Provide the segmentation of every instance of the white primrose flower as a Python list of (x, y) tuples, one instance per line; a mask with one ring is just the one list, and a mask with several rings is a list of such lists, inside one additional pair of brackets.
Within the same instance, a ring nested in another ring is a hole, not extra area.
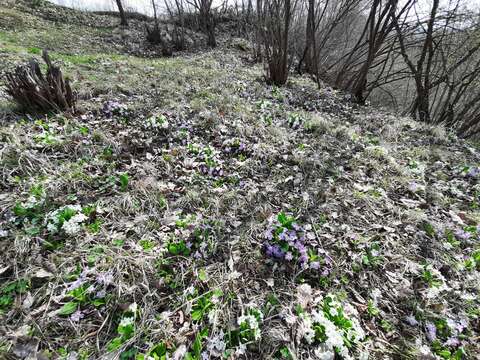
[(84, 214), (81, 212), (73, 216), (70, 220), (75, 222), (80, 223), (85, 221), (88, 220), (88, 217)]
[(255, 316), (251, 315), (243, 315), (238, 318), (238, 325), (241, 325), (246, 323), (251, 330), (255, 330), (259, 328), (259, 325)]
[(218, 335), (217, 335), (207, 340), (207, 349), (210, 355), (213, 356), (217, 357), (221, 357), (224, 352), (226, 348), (226, 344), (224, 340), (223, 340), (225, 336), (222, 330)]
[(26, 208), (33, 208), (38, 202), (35, 196), (34, 197), (33, 195), (29, 197), (25, 203), (23, 203), (23, 206)]
[(325, 329), (325, 333), (327, 337), (326, 342), (325, 342), (328, 347), (333, 348), (341, 348), (344, 346), (344, 342), (342, 334), (336, 327), (333, 323), (327, 320), (328, 321), (324, 323)]
[(59, 215), (66, 209), (72, 210), (75, 214), (72, 218), (64, 222), (61, 229), (65, 231), (69, 235), (73, 235), (81, 230), (81, 223), (89, 218), (82, 213), (82, 207), (79, 205), (67, 205), (49, 213), (46, 218), (46, 225), (48, 232), (55, 233), (59, 231), (60, 216)]
[(130, 304), (128, 308), (128, 312), (129, 311), (135, 314), (137, 312), (138, 308), (138, 307), (137, 303), (133, 302), (135, 303)]
[(57, 226), (53, 223), (49, 222), (47, 225), (47, 230), (51, 233), (56, 233), (58, 231)]
[(119, 326), (124, 327), (128, 326), (134, 323), (134, 318), (132, 317), (124, 317), (120, 322)]
[(81, 230), (81, 228), (80, 224), (72, 221), (67, 221), (62, 225), (62, 229), (66, 232), (65, 233), (69, 235), (73, 235), (77, 233)]
[[(324, 305), (318, 309), (313, 311), (309, 314), (305, 313), (301, 315), (298, 332), (307, 343), (312, 344), (316, 341), (315, 335), (314, 326), (320, 326), (324, 333), (325, 341), (314, 351), (316, 358), (328, 360), (333, 359), (337, 352), (344, 360), (353, 359), (349, 352), (349, 350), (345, 344), (346, 339), (353, 343), (357, 343), (365, 338), (365, 333), (358, 320), (353, 314), (357, 312), (355, 308), (348, 304), (342, 304), (332, 295), (327, 295), (330, 299), (328, 309), (323, 309)], [(328, 318), (337, 316), (341, 313), (340, 309), (342, 309), (343, 316), (345, 316), (351, 321), (352, 327), (348, 330), (336, 325), (333, 321)]]
[(305, 340), (308, 344), (312, 344), (314, 342), (315, 334), (313, 327), (312, 319), (306, 314), (302, 314), (301, 319), (301, 323), (300, 321), (298, 332), (300, 337), (305, 339)]
[(68, 205), (63, 208), (63, 209), (68, 208), (75, 211), (76, 212), (80, 212), (82, 209), (83, 208), (79, 205)]
[(336, 308), (333, 307), (329, 309), (329, 312), (331, 316), (337, 316), (338, 314), (338, 312)]
[(193, 295), (195, 292), (195, 288), (193, 285), (184, 290), (184, 296)]
[(66, 234), (71, 235), (73, 235), (77, 233), (81, 230), (81, 223), (88, 219), (83, 213), (79, 213), (75, 215), (71, 218), (71, 219), (67, 221), (62, 225), (62, 229), (64, 230)]
[[(241, 326), (247, 326), (249, 330), (253, 331), (254, 340), (259, 340), (261, 337), (260, 324), (256, 317), (256, 316), (249, 314), (248, 315), (244, 315), (240, 316), (237, 320), (238, 325)], [(263, 313), (260, 318), (263, 319)], [(262, 313), (258, 311), (260, 315)]]
[(338, 352), (344, 360), (349, 360), (353, 359), (350, 355), (347, 348), (343, 344), (342, 346), (338, 348)]
[(320, 360), (333, 360), (335, 356), (335, 352), (330, 349), (325, 349), (325, 347), (324, 345), (320, 345), (314, 352), (315, 356)]
[(241, 344), (236, 348), (235, 353), (235, 355), (239, 356), (244, 355), (247, 349), (246, 350), (246, 346), (245, 344)]
[(353, 318), (351, 318), (352, 325), (352, 329), (348, 332), (352, 331), (355, 335), (354, 336), (356, 341), (360, 341), (364, 339), (365, 339), (365, 333), (358, 320), (359, 319)]

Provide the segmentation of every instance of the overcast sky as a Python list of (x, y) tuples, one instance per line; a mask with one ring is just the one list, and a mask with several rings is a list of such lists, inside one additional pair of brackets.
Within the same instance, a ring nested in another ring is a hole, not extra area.
[[(115, 0), (49, 0), (60, 5), (70, 6), (72, 7), (90, 10), (116, 10)], [(126, 8), (130, 8), (136, 11), (149, 14), (151, 13), (151, 0), (121, 0)], [(480, 0), (463, 0), (467, 6), (477, 9), (480, 7)], [(432, 2), (432, 0), (420, 0), (419, 2), (421, 6), (428, 9)], [(446, 6), (453, 0), (441, 0), (442, 6)], [(162, 4), (161, 0), (157, 1), (157, 3)]]
[[(91, 10), (116, 10), (115, 0), (49, 0), (52, 2), (61, 5), (84, 9)], [(143, 13), (149, 13), (151, 9), (151, 0), (122, 0), (122, 2), (126, 8), (131, 8)]]

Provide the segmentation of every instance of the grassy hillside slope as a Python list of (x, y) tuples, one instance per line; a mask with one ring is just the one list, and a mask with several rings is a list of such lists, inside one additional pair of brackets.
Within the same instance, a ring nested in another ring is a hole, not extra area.
[(133, 30), (117, 30), (118, 19), (82, 13), (50, 5), (32, 9), (23, 1), (0, 2), (0, 71), (5, 72), (47, 48), (79, 91), (81, 115), (20, 116), (0, 86), (0, 358), (77, 359), (184, 359), (332, 359), (331, 346), (346, 359), (479, 359), (480, 349), (480, 185), (479, 153), (476, 148), (437, 127), (431, 127), (368, 107), (356, 107), (346, 96), (327, 87), (320, 90), (306, 77), (293, 77), (283, 89), (264, 85), (261, 66), (248, 64), (235, 39), (224, 36), (218, 49), (164, 58), (134, 57), (124, 39), (140, 39), (142, 26), (134, 21)]

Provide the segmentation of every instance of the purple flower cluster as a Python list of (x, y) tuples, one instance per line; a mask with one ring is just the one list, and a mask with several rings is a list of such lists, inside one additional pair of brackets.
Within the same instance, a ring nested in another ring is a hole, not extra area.
[[(111, 271), (108, 271), (97, 275), (95, 280), (96, 284), (95, 285), (91, 285), (85, 290), (90, 294), (96, 291), (95, 298), (104, 298), (106, 295), (106, 288), (113, 283), (114, 277)], [(68, 293), (69, 292), (79, 288), (84, 285), (88, 283), (93, 283), (88, 279), (88, 275), (94, 271), (84, 269), (75, 281), (69, 283), (66, 289)]]
[(107, 101), (103, 106), (101, 111), (107, 118), (111, 118), (115, 115), (123, 116), (126, 115), (127, 110), (126, 106), (116, 101)]
[(292, 261), (297, 260), (303, 267), (308, 261), (307, 249), (305, 245), (305, 235), (303, 229), (299, 227), (295, 222), (291, 224), (292, 229), (289, 229), (280, 224), (272, 224), (267, 230), (264, 235), (267, 241), (265, 244), (265, 251), (267, 256), (282, 260)]
[[(463, 318), (458, 321), (449, 318), (446, 320), (449, 330), (448, 338), (443, 342), (443, 346), (451, 347), (455, 348), (460, 346), (461, 342), (458, 337), (468, 326), (468, 319)], [(438, 339), (442, 335), (437, 333), (437, 329), (434, 323), (428, 321), (425, 325), (426, 336), (429, 341), (432, 342)]]
[(239, 155), (246, 155), (247, 153), (247, 149), (246, 145), (238, 140), (229, 140), (231, 141), (226, 141), (223, 145), (223, 149), (224, 153), (234, 155), (234, 156)]
[(437, 337), (437, 330), (435, 324), (431, 323), (432, 322), (427, 322), (425, 325), (426, 335), (427, 339), (431, 342), (435, 341)]
[(71, 282), (67, 287), (67, 291), (72, 291), (80, 287), (86, 283), (87, 281), (87, 277), (88, 271), (84, 270), (75, 281)]
[(467, 329), (469, 323), (468, 320), (469, 319), (463, 318), (458, 321), (453, 320), (451, 319), (447, 319), (447, 324), (454, 335), (458, 335), (462, 333), (465, 329)]
[(458, 240), (467, 241), (472, 237), (472, 233), (469, 232), (462, 229), (460, 229), (455, 232), (455, 236)]
[(201, 164), (199, 167), (199, 171), (204, 175), (207, 175), (215, 177), (222, 177), (224, 174), (224, 172), (222, 168), (217, 166), (218, 167), (210, 168), (205, 164)]
[(469, 177), (475, 178), (479, 176), (480, 174), (480, 167), (472, 167), (471, 169), (470, 167), (466, 175)]
[(71, 320), (75, 322), (79, 322), (80, 320), (84, 318), (85, 315), (84, 314), (81, 310), (77, 310), (77, 311), (73, 313), (70, 317)]
[(456, 337), (450, 337), (444, 344), (444, 346), (453, 347), (459, 347), (461, 344), (460, 340)]
[(306, 244), (307, 232), (305, 228), (300, 226), (293, 218), (282, 213), (275, 219), (270, 219), (268, 227), (264, 234), (265, 241), (264, 246), (264, 251), (267, 256), (277, 260), (284, 260), (288, 262), (296, 262), (303, 269), (319, 270), (323, 267), (322, 276), (326, 276), (330, 271), (332, 262), (327, 253), (322, 249), (315, 253), (309, 250)]

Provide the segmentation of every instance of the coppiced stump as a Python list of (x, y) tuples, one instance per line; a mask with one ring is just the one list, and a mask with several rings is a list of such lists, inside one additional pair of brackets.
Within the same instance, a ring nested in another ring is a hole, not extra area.
[(47, 66), (47, 71), (45, 76), (42, 72), (39, 64), (36, 59), (31, 59), (28, 64), (19, 66), (12, 72), (6, 73), (6, 80), (7, 92), (19, 106), (28, 111), (50, 112), (51, 111), (65, 111), (73, 113), (76, 111), (76, 93), (72, 90), (68, 79), (64, 78), (63, 74), (58, 66), (53, 65), (47, 51), (43, 50), (42, 57)]

